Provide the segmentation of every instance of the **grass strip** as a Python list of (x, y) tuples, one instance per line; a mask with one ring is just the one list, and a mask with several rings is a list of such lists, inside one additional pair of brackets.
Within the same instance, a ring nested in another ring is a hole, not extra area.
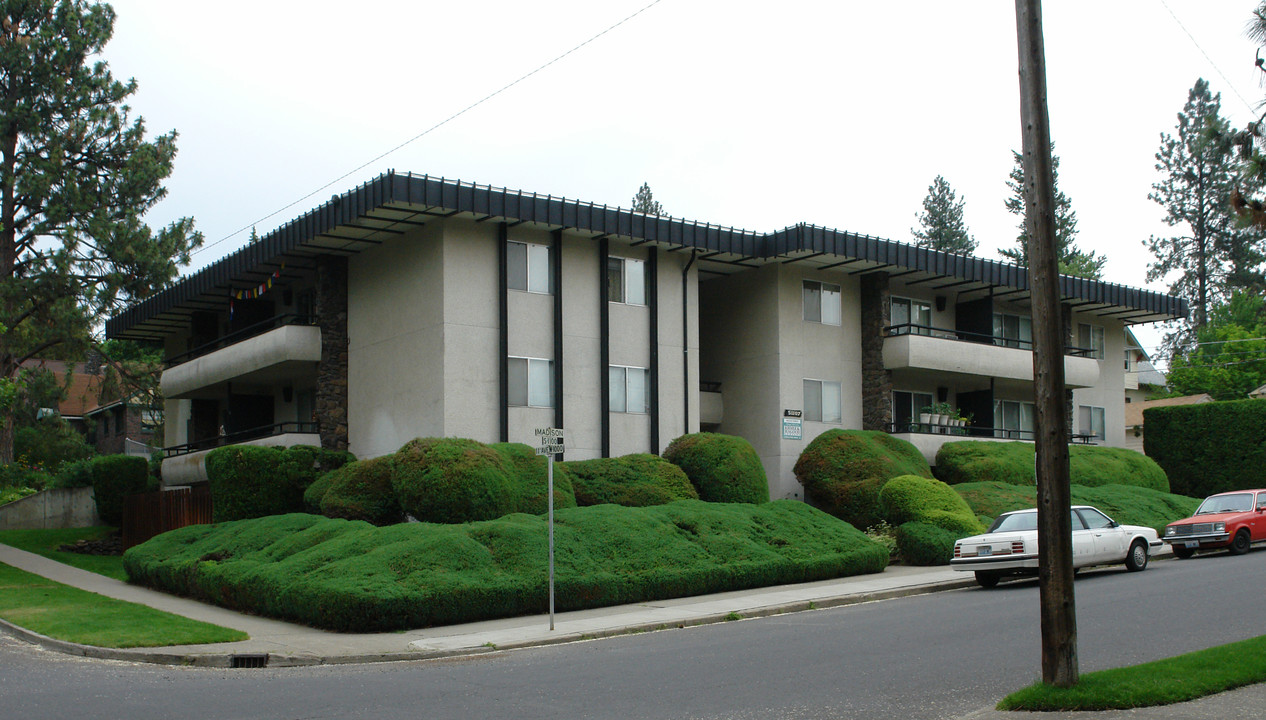
[(60, 640), (101, 647), (124, 648), (231, 642), (248, 639), (247, 633), (171, 614), (142, 605), (114, 599), (58, 583), (0, 563), (0, 618), (37, 633)]
[(1088, 673), (1081, 676), (1078, 684), (1070, 688), (1057, 688), (1040, 682), (1009, 695), (996, 706), (1000, 710), (1055, 711), (1126, 709), (1170, 704), (1192, 700), (1250, 684), (1266, 681), (1266, 635), (1148, 663)]
[(81, 539), (94, 540), (107, 536), (115, 529), (111, 527), (100, 526), (96, 527), (43, 530), (0, 530), (0, 544), (4, 544), (54, 560), (80, 569), (123, 581), (127, 580), (121, 556), (96, 556), (56, 550), (62, 545), (74, 543)]

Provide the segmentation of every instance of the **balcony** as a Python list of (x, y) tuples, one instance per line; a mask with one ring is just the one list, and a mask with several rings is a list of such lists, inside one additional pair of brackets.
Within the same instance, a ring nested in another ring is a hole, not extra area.
[(288, 422), (240, 431), (163, 449), (162, 474), (164, 487), (181, 486), (206, 482), (208, 478), (205, 466), (206, 456), (216, 448), (232, 445), (247, 445), (289, 447), (297, 445), (310, 445), (317, 446), (321, 445), (316, 422)]
[(161, 388), (166, 398), (173, 399), (215, 396), (221, 394), (216, 387), (231, 381), (259, 385), (273, 385), (292, 381), (298, 374), (314, 372), (314, 365), (321, 360), (321, 331), (302, 316), (287, 315), (277, 317), (247, 328), (168, 360), (168, 368), (162, 373)]
[[(917, 423), (890, 423), (884, 430), (897, 438), (908, 441), (916, 447), (930, 464), (935, 464), (936, 455), (941, 446), (949, 442), (965, 441), (1010, 442), (1020, 441), (1027, 442), (1034, 442), (1034, 431), (970, 426), (956, 428)], [(1096, 444), (1098, 440), (1095, 435), (1073, 434), (1070, 439), (1071, 444)]]
[[(883, 349), (884, 369), (926, 371), (940, 375), (945, 374), (1033, 382), (1032, 342), (1001, 338), (927, 326), (906, 324), (886, 327)], [(1065, 349), (1065, 386), (1071, 388), (1092, 387), (1099, 381), (1099, 361), (1090, 356), (1093, 351), (1070, 347)]]

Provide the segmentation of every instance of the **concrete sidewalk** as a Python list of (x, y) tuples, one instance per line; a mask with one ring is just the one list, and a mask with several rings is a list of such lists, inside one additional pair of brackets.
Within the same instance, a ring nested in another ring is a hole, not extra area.
[[(548, 616), (509, 618), (395, 633), (343, 634), (253, 616), (127, 584), (0, 544), (0, 562), (74, 587), (207, 622), (244, 631), (251, 639), (235, 643), (131, 649), (97, 648), (51, 639), (1, 621), (0, 626), (17, 636), (51, 649), (88, 657), (167, 664), (224, 667), (265, 654), (268, 667), (412, 660), (446, 657), (553, 644), (651, 630), (682, 627), (725, 621), (735, 614), (745, 618), (837, 606), (974, 586), (973, 577), (945, 568), (890, 567), (881, 573), (832, 580), (555, 614), (555, 629), (550, 631)], [(983, 707), (956, 720), (1013, 720), (1017, 717), (1056, 717), (1060, 720), (1116, 719), (1198, 720), (1214, 717), (1256, 717), (1266, 702), (1266, 687), (1263, 683), (1186, 703), (1121, 711), (1016, 714)]]

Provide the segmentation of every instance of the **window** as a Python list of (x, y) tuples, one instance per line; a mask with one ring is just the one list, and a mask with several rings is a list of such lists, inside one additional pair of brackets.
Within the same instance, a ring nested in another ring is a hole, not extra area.
[(1033, 439), (1033, 434), (1035, 430), (1035, 407), (1034, 403), (1004, 400), (994, 400), (994, 423), (996, 428), (1005, 431), (999, 436), (1017, 439)]
[(803, 420), (830, 423), (842, 423), (842, 394), (840, 382), (834, 382), (804, 379), (803, 383), (804, 403)]
[(805, 321), (837, 326), (841, 324), (841, 287), (837, 285), (805, 280), (803, 284), (803, 316)]
[(1091, 352), (1089, 356), (1098, 359), (1105, 359), (1105, 336), (1103, 327), (1083, 323), (1078, 325), (1078, 347)]
[(1078, 412), (1079, 422), (1078, 421), (1079, 434), (1094, 437), (1101, 441), (1106, 440), (1105, 421), (1105, 408), (1081, 405)]
[[(890, 319), (896, 334), (910, 334), (929, 335), (932, 322), (931, 305), (925, 302), (911, 299), (892, 297), (891, 302)], [(903, 328), (898, 326), (908, 326)]]
[(634, 305), (646, 305), (646, 287), (645, 264), (643, 260), (613, 257), (608, 259), (608, 301)]
[(892, 395), (893, 417), (896, 432), (907, 432), (911, 424), (918, 422), (918, 416), (924, 407), (930, 407), (933, 403), (933, 396), (929, 393), (924, 393), (900, 391), (893, 391)]
[(611, 365), (609, 372), (610, 411), (625, 413), (647, 413), (649, 409), (649, 369)]
[(994, 345), (1030, 350), (1033, 348), (1032, 341), (1032, 322), (1030, 317), (996, 312), (993, 316), (993, 325)]
[(552, 361), (544, 359), (510, 357), (509, 362), (509, 394), (508, 401), (510, 406), (553, 407), (553, 382)]
[(552, 290), (550, 267), (550, 250), (549, 246), (511, 241), (507, 243), (507, 257), (508, 285), (510, 289), (549, 294)]
[(1077, 514), (1080, 514), (1085, 523), (1086, 527), (1090, 529), (1104, 529), (1113, 527), (1113, 521), (1105, 515), (1097, 510), (1089, 508), (1083, 508), (1073, 511)]

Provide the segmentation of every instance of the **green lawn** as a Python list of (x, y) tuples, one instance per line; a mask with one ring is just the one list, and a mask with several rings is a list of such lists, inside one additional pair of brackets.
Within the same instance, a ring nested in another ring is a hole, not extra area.
[(1064, 689), (1038, 683), (1007, 696), (996, 706), (1000, 710), (1057, 711), (1125, 709), (1170, 704), (1192, 700), (1250, 684), (1266, 682), (1266, 635), (1140, 665), (1083, 674), (1075, 687)]
[(243, 632), (189, 619), (136, 604), (113, 599), (51, 581), (0, 563), (0, 618), (32, 631), (61, 640), (102, 647), (122, 648), (232, 642), (249, 638)]
[(64, 544), (72, 544), (81, 539), (97, 539), (115, 531), (110, 527), (91, 527), (50, 530), (8, 530), (0, 531), (0, 543), (46, 557), (68, 565), (116, 579), (126, 581), (127, 577), (124, 570), (121, 556), (93, 556), (76, 553), (57, 551), (58, 547)]

